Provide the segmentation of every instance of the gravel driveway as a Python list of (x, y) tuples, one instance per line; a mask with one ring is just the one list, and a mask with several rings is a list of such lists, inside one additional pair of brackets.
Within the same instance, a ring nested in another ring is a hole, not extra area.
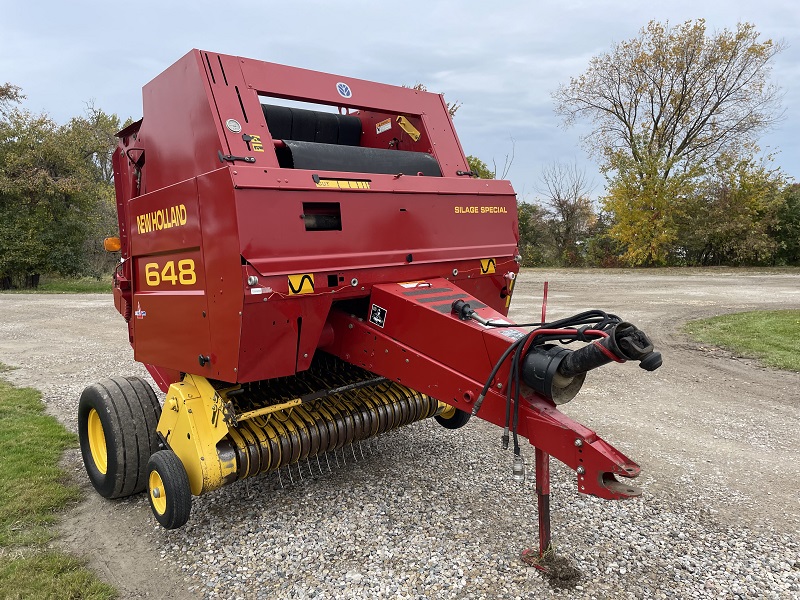
[[(315, 461), (301, 473), (270, 475), (234, 485), (195, 500), (189, 525), (169, 533), (156, 525), (143, 494), (123, 501), (105, 501), (91, 490), (76, 450), (64, 457), (65, 467), (86, 491), (86, 500), (64, 516), (62, 544), (83, 557), (126, 598), (668, 598), (800, 598), (800, 502), (794, 477), (800, 460), (800, 374), (776, 371), (686, 339), (678, 330), (687, 319), (757, 308), (800, 308), (800, 271), (776, 272), (729, 270), (568, 271), (527, 270), (519, 278), (511, 316), (521, 320), (539, 316), (542, 281), (550, 280), (548, 316), (554, 319), (592, 307), (616, 313), (647, 331), (664, 355), (664, 367), (650, 374), (632, 365), (610, 365), (590, 374), (581, 394), (563, 410), (595, 430), (642, 466), (642, 498), (612, 503), (577, 494), (574, 473), (553, 462), (553, 541), (582, 573), (577, 589), (557, 591), (517, 558), (521, 549), (537, 544), (535, 489), (532, 478), (520, 485), (511, 480), (511, 454), (500, 449), (500, 430), (476, 419), (457, 433), (442, 429), (430, 420), (384, 436), (375, 449), (320, 477)], [(19, 367), (4, 377), (42, 390), (48, 410), (74, 431), (77, 398), (84, 386), (104, 376), (145, 373), (133, 360), (124, 323), (107, 295), (0, 295), (0, 362)], [(522, 450), (531, 468), (534, 450), (528, 445)]]

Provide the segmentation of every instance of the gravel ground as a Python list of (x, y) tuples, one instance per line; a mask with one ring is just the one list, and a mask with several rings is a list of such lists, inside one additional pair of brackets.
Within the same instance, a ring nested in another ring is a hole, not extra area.
[[(581, 395), (564, 409), (642, 465), (643, 498), (612, 503), (577, 494), (574, 474), (554, 461), (552, 495), (554, 541), (558, 552), (582, 572), (575, 589), (553, 589), (536, 570), (521, 564), (518, 552), (537, 543), (535, 490), (532, 478), (521, 484), (511, 480), (511, 454), (500, 449), (499, 430), (477, 419), (455, 433), (428, 421), (396, 431), (357, 451), (358, 459), (338, 454), (339, 465), (321, 475), (316, 461), (286, 471), (238, 483), (195, 500), (191, 519), (185, 528), (167, 533), (155, 524), (143, 495), (111, 503), (92, 493), (76, 451), (66, 455), (64, 465), (87, 491), (87, 499), (64, 517), (63, 544), (88, 558), (101, 576), (121, 590), (122, 598), (478, 598), (800, 598), (800, 510), (794, 474), (799, 459), (800, 374), (774, 371), (716, 349), (692, 343), (677, 331), (686, 319), (752, 308), (800, 308), (800, 272), (718, 271), (525, 272), (519, 281), (512, 316), (522, 319), (539, 313), (541, 280), (550, 279), (549, 317), (556, 318), (591, 307), (609, 309), (647, 330), (665, 356), (664, 368), (649, 374), (631, 365), (611, 365), (591, 374)], [(77, 399), (84, 386), (104, 376), (144, 373), (133, 361), (124, 325), (107, 296), (0, 295), (0, 361), (20, 368), (5, 375), (16, 383), (41, 388), (49, 411), (74, 431)], [(532, 469), (533, 449), (528, 445), (522, 450)]]

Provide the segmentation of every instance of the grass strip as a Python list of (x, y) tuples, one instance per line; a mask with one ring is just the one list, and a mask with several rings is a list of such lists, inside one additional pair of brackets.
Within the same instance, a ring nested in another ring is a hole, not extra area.
[[(114, 589), (98, 581), (79, 559), (47, 548), (47, 544), (55, 535), (51, 526), (58, 517), (57, 511), (79, 498), (79, 489), (67, 484), (58, 463), (64, 449), (76, 447), (76, 438), (52, 417), (45, 414), (39, 391), (28, 388), (17, 388), (0, 378), (0, 498), (0, 598), (56, 598), (87, 599), (114, 598)], [(8, 369), (0, 365), (0, 371)]]
[(88, 277), (70, 278), (48, 275), (41, 277), (38, 288), (34, 289), (21, 289), (5, 290), (1, 293), (15, 294), (32, 293), (56, 294), (69, 293), (110, 293), (112, 289), (111, 275), (100, 278)]
[(757, 311), (738, 313), (688, 322), (684, 327), (684, 331), (699, 341), (710, 343), (723, 347), (743, 356), (757, 358), (767, 365), (782, 369), (800, 372), (800, 310), (776, 310), (774, 311)]
[(10, 600), (46, 599), (59, 600), (67, 599), (74, 600), (103, 600), (114, 598), (116, 594), (113, 588), (97, 580), (93, 573), (84, 568), (84, 562), (63, 553), (44, 550), (26, 557), (0, 561), (0, 597)]

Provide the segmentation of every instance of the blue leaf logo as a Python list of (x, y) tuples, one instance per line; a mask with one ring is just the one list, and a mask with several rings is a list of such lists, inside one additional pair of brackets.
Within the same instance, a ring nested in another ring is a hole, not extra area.
[(352, 91), (348, 85), (343, 82), (338, 82), (336, 85), (337, 92), (344, 98), (352, 98)]

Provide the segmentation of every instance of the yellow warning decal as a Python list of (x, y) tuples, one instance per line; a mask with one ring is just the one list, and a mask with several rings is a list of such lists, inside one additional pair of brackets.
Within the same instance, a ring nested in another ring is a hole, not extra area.
[(421, 135), (420, 133), (406, 117), (402, 116), (398, 116), (396, 121), (399, 125), (415, 142), (420, 140)]
[(480, 259), (481, 269), (481, 274), (491, 274), (495, 273), (496, 266), (496, 262), (494, 258), (490, 258), (486, 259)]
[(355, 189), (370, 189), (370, 181), (362, 180), (348, 180), (326, 179), (320, 179), (316, 183), (316, 187), (321, 188)]
[(297, 274), (288, 276), (288, 285), (289, 295), (308, 294), (314, 292), (314, 275), (310, 273), (311, 274)]

